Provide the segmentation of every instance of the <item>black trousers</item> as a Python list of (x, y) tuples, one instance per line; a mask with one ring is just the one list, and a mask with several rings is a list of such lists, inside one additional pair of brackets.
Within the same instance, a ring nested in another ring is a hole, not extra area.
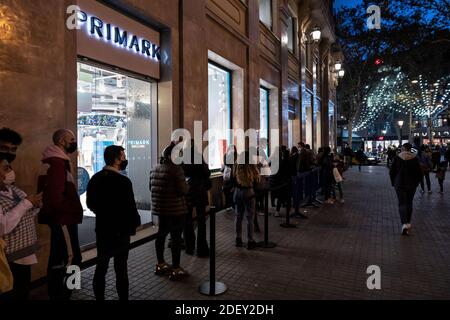
[(188, 208), (188, 212), (185, 219), (184, 231), (184, 236), (186, 252), (194, 252), (196, 239), (197, 241), (197, 252), (201, 253), (208, 250), (208, 246), (206, 238), (206, 206), (196, 206), (197, 225), (198, 229), (196, 238), (194, 229), (193, 212), (193, 207)]
[(438, 182), (440, 187), (440, 191), (443, 192), (443, 186), (444, 180), (442, 179), (438, 179)]
[(128, 300), (129, 290), (128, 267), (128, 261), (130, 241), (130, 235), (104, 236), (97, 234), (97, 264), (93, 281), (93, 287), (96, 300), (104, 301), (105, 297), (105, 279), (109, 266), (110, 259), (114, 257), (114, 267), (116, 278), (116, 289), (120, 300), (124, 301)]
[(420, 184), (423, 191), (425, 190), (424, 185), (424, 179), (426, 182), (428, 191), (432, 190), (431, 189), (430, 173), (429, 171), (425, 171)]
[(404, 188), (406, 189), (395, 188), (398, 200), (399, 206), (399, 212), (402, 224), (407, 224), (411, 222), (411, 220), (413, 209), (413, 201), (416, 190), (416, 188)]
[(181, 235), (184, 228), (185, 220), (185, 216), (183, 215), (179, 216), (161, 215), (159, 217), (159, 226), (157, 238), (155, 241), (155, 246), (158, 263), (162, 263), (165, 262), (164, 256), (165, 242), (166, 237), (170, 232), (172, 243), (171, 247), (172, 257), (172, 266), (177, 269), (180, 265), (181, 247)]
[[(65, 226), (59, 225), (49, 225), (51, 231), (50, 248), (50, 252), (47, 271), (48, 285), (48, 292), (50, 300), (69, 300), (72, 292), (72, 290), (68, 289), (66, 283), (66, 270), (68, 265), (75, 265), (80, 266), (82, 260), (78, 237), (78, 225), (69, 225)], [(72, 252), (72, 258), (69, 262), (69, 253)]]
[(10, 291), (0, 296), (0, 301), (23, 301), (28, 300), (29, 296), (31, 279), (31, 265), (23, 265), (17, 264), (13, 262), (9, 262), (9, 267), (13, 276), (13, 289)]

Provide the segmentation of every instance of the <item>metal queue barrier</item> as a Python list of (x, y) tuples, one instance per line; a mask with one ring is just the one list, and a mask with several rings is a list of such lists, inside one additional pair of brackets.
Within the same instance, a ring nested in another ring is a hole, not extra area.
[(269, 218), (268, 219), (269, 213), (268, 211), (269, 207), (269, 193), (267, 189), (264, 194), (264, 241), (262, 241), (258, 242), (258, 246), (262, 247), (263, 248), (273, 248), (277, 245), (273, 242), (270, 242), (268, 232), (269, 234), (269, 222), (268, 224)]
[(198, 291), (202, 294), (210, 296), (216, 296), (224, 293), (227, 291), (227, 287), (224, 283), (216, 281), (216, 263), (215, 259), (216, 257), (215, 252), (216, 246), (215, 242), (216, 238), (216, 224), (215, 220), (216, 216), (216, 209), (212, 206), (209, 211), (210, 225), (210, 277), (209, 281), (206, 281), (201, 284)]

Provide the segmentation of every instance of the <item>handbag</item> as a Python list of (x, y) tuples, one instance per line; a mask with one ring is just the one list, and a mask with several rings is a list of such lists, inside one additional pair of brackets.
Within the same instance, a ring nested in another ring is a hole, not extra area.
[(337, 183), (339, 183), (343, 181), (343, 179), (339, 172), (340, 171), (336, 168), (334, 168), (333, 171), (333, 175), (336, 182)]
[(0, 239), (0, 294), (3, 293), (10, 291), (13, 287), (13, 276), (9, 267), (5, 252), (6, 243), (1, 237)]

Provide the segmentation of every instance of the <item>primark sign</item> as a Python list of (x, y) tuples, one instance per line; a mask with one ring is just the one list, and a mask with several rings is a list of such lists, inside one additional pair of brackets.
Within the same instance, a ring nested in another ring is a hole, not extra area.
[(162, 54), (160, 44), (160, 36), (159, 32), (117, 11), (110, 7), (96, 1), (88, 0), (77, 0), (77, 4), (69, 6), (66, 11), (68, 15), (66, 21), (66, 25), (68, 29), (77, 31), (77, 54), (80, 56), (90, 58), (99, 62), (103, 62), (112, 66), (146, 75), (159, 80), (160, 72), (160, 63)]

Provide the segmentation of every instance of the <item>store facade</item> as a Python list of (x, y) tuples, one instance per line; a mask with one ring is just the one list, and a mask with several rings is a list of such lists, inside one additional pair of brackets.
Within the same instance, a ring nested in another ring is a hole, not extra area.
[[(143, 1), (139, 0), (77, 1), (80, 11), (75, 15), (81, 29), (70, 29), (67, 25), (74, 13), (67, 8), (75, 4), (70, 0), (28, 1), (4, 0), (0, 6), (0, 23), (7, 32), (0, 35), (0, 125), (15, 129), (23, 135), (24, 141), (14, 165), (20, 186), (28, 192), (34, 192), (40, 167), (40, 155), (56, 129), (64, 127), (77, 132), (79, 151), (72, 159), (79, 169), (77, 173), (82, 201), (84, 188), (89, 178), (103, 166), (102, 151), (107, 145), (118, 144), (125, 147), (130, 164), (127, 174), (132, 180), (139, 209), (145, 223), (152, 223), (148, 189), (148, 176), (160, 153), (169, 142), (174, 129), (184, 128), (193, 134), (195, 126), (200, 124), (202, 131), (211, 131), (203, 143), (209, 150), (206, 154), (213, 176), (212, 203), (221, 207), (221, 169), (225, 151), (237, 138), (229, 129), (256, 129), (260, 138), (291, 147), (303, 140), (317, 150), (319, 146), (335, 144), (335, 79), (330, 67), (334, 62), (331, 46), (335, 40), (331, 1), (238, 0)], [(33, 269), (34, 278), (44, 276), (49, 243), (47, 227), (39, 226), (40, 247), (39, 266)], [(94, 216), (86, 209), (84, 232), (87, 236), (85, 244), (92, 244)], [(311, 41), (310, 33), (318, 25), (323, 32), (319, 42)], [(45, 16), (45, 21), (32, 17)]]

